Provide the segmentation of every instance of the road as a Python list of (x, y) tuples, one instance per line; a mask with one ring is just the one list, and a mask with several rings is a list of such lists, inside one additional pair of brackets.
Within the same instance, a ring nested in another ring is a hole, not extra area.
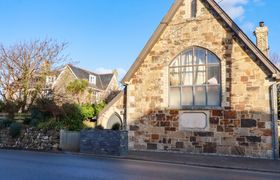
[(207, 180), (216, 179), (250, 180), (263, 179), (280, 179), (280, 174), (254, 172), (250, 171), (243, 171), (223, 169), (210, 168), (179, 165), (141, 161), (120, 159), (100, 158), (89, 156), (83, 156), (79, 155), (46, 153), (36, 152), (16, 151), (0, 150), (0, 180), (64, 180), (68, 180), (111, 179), (117, 180), (118, 179), (124, 180), (129, 179), (129, 180), (140, 179), (157, 179), (161, 180), (170, 179), (189, 179), (193, 180), (198, 179), (203, 179)]

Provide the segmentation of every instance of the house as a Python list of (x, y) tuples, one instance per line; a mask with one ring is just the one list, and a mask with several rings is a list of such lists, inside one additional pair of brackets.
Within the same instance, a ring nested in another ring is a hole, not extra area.
[(276, 158), (278, 154), (278, 143), (276, 123), (277, 117), (276, 87), (279, 80), (279, 70), (268, 58), (268, 29), (262, 22), (255, 32), (257, 40), (257, 47), (221, 8), (214, 0), (176, 0), (122, 81), (126, 88), (99, 114), (98, 123), (107, 128), (111, 128), (112, 124), (120, 123), (129, 132), (129, 150), (158, 151), (165, 151), (191, 153), (214, 154), (230, 156), (243, 156), (265, 158)]
[[(63, 102), (74, 102), (83, 104), (88, 103), (97, 103), (101, 101), (110, 101), (111, 97), (119, 91), (119, 87), (117, 77), (117, 71), (113, 71), (112, 73), (102, 74), (95, 73), (93, 72), (76, 67), (70, 64), (68, 64), (61, 70), (60, 74), (56, 77), (52, 76), (48, 76), (46, 80), (47, 82), (47, 87), (51, 87), (51, 91), (54, 92), (56, 98)], [(88, 88), (81, 95), (77, 95), (77, 97), (73, 96), (67, 89), (69, 83), (75, 80), (86, 80), (88, 83)]]

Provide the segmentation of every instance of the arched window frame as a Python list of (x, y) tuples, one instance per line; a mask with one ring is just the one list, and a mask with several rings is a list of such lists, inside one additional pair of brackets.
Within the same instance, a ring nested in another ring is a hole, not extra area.
[[(190, 109), (207, 109), (220, 108), (222, 103), (222, 77), (221, 62), (219, 58), (212, 52), (207, 49), (201, 47), (195, 46), (190, 48), (189, 48), (181, 53), (173, 59), (169, 65), (169, 108)], [(205, 72), (205, 82), (202, 84), (195, 84), (194, 81), (194, 77), (195, 79), (194, 72), (195, 74), (194, 68), (199, 66), (201, 67), (205, 66), (204, 74)], [(182, 74), (187, 72), (182, 73), (182, 69), (187, 67), (192, 68), (192, 72), (191, 70), (192, 76), (192, 83), (189, 85), (184, 85), (182, 82)], [(205, 104), (201, 105), (202, 104), (196, 104), (196, 98), (195, 89), (196, 88), (203, 87), (205, 88)], [(172, 106), (170, 102), (170, 101), (172, 97), (171, 90), (173, 88), (179, 88), (180, 90), (180, 105), (176, 106)], [(188, 87), (192, 89), (192, 103), (191, 105), (187, 105), (183, 103), (182, 102), (183, 92), (183, 88), (188, 88)], [(208, 72), (210, 67), (214, 67), (218, 68), (217, 79), (218, 83), (216, 84), (211, 84), (210, 85), (208, 76), (209, 76)], [(174, 68), (178, 68), (179, 80), (180, 84), (175, 86), (171, 84), (171, 73), (172, 75), (171, 69)], [(194, 62), (196, 57), (195, 54), (197, 50), (204, 51), (205, 53), (205, 64), (198, 64), (198, 65)], [(209, 101), (209, 89), (216, 87), (218, 92), (214, 95), (216, 95), (218, 99), (216, 104), (210, 104)], [(192, 64), (190, 65), (182, 65), (182, 57), (188, 53), (191, 52), (192, 54)], [(217, 63), (209, 63), (209, 55), (217, 61)], [(177, 66), (171, 65), (178, 60), (180, 64)]]

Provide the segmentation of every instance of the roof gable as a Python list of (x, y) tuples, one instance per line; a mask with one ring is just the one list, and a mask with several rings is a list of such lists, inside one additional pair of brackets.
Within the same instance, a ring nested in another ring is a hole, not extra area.
[[(227, 24), (236, 35), (236, 37), (240, 39), (255, 55), (263, 64), (269, 71), (271, 75), (271, 77), (275, 78), (279, 78), (280, 71), (256, 46), (248, 37), (238, 26), (222, 9), (214, 0), (201, 0), (201, 2), (206, 3), (207, 3), (213, 12), (219, 15), (223, 22)], [(183, 4), (184, 0), (175, 0), (175, 1), (170, 9), (163, 19), (160, 24), (139, 55), (127, 73), (122, 80), (121, 83), (125, 84), (129, 82), (131, 78), (138, 68), (142, 63), (143, 62), (150, 51), (157, 42), (164, 31), (178, 10), (181, 6)]]
[(108, 89), (107, 88), (112, 79), (114, 75), (113, 73), (103, 74), (99, 74), (86, 70), (82, 69), (78, 67), (76, 67), (70, 64), (67, 65), (67, 66), (72, 72), (76, 77), (78, 79), (83, 80), (81, 79), (89, 81), (89, 76), (92, 75), (96, 76), (96, 84), (89, 84), (90, 87), (102, 90)]

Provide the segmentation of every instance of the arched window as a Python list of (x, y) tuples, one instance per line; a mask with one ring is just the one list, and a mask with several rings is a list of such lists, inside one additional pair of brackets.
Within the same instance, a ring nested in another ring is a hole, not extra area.
[(174, 59), (171, 63), (169, 67), (169, 83), (170, 87), (169, 94), (169, 106), (172, 108), (197, 107), (215, 107), (220, 106), (221, 102), (220, 92), (221, 92), (220, 62), (216, 55), (209, 51), (205, 49), (197, 47), (194, 47), (182, 53)]

